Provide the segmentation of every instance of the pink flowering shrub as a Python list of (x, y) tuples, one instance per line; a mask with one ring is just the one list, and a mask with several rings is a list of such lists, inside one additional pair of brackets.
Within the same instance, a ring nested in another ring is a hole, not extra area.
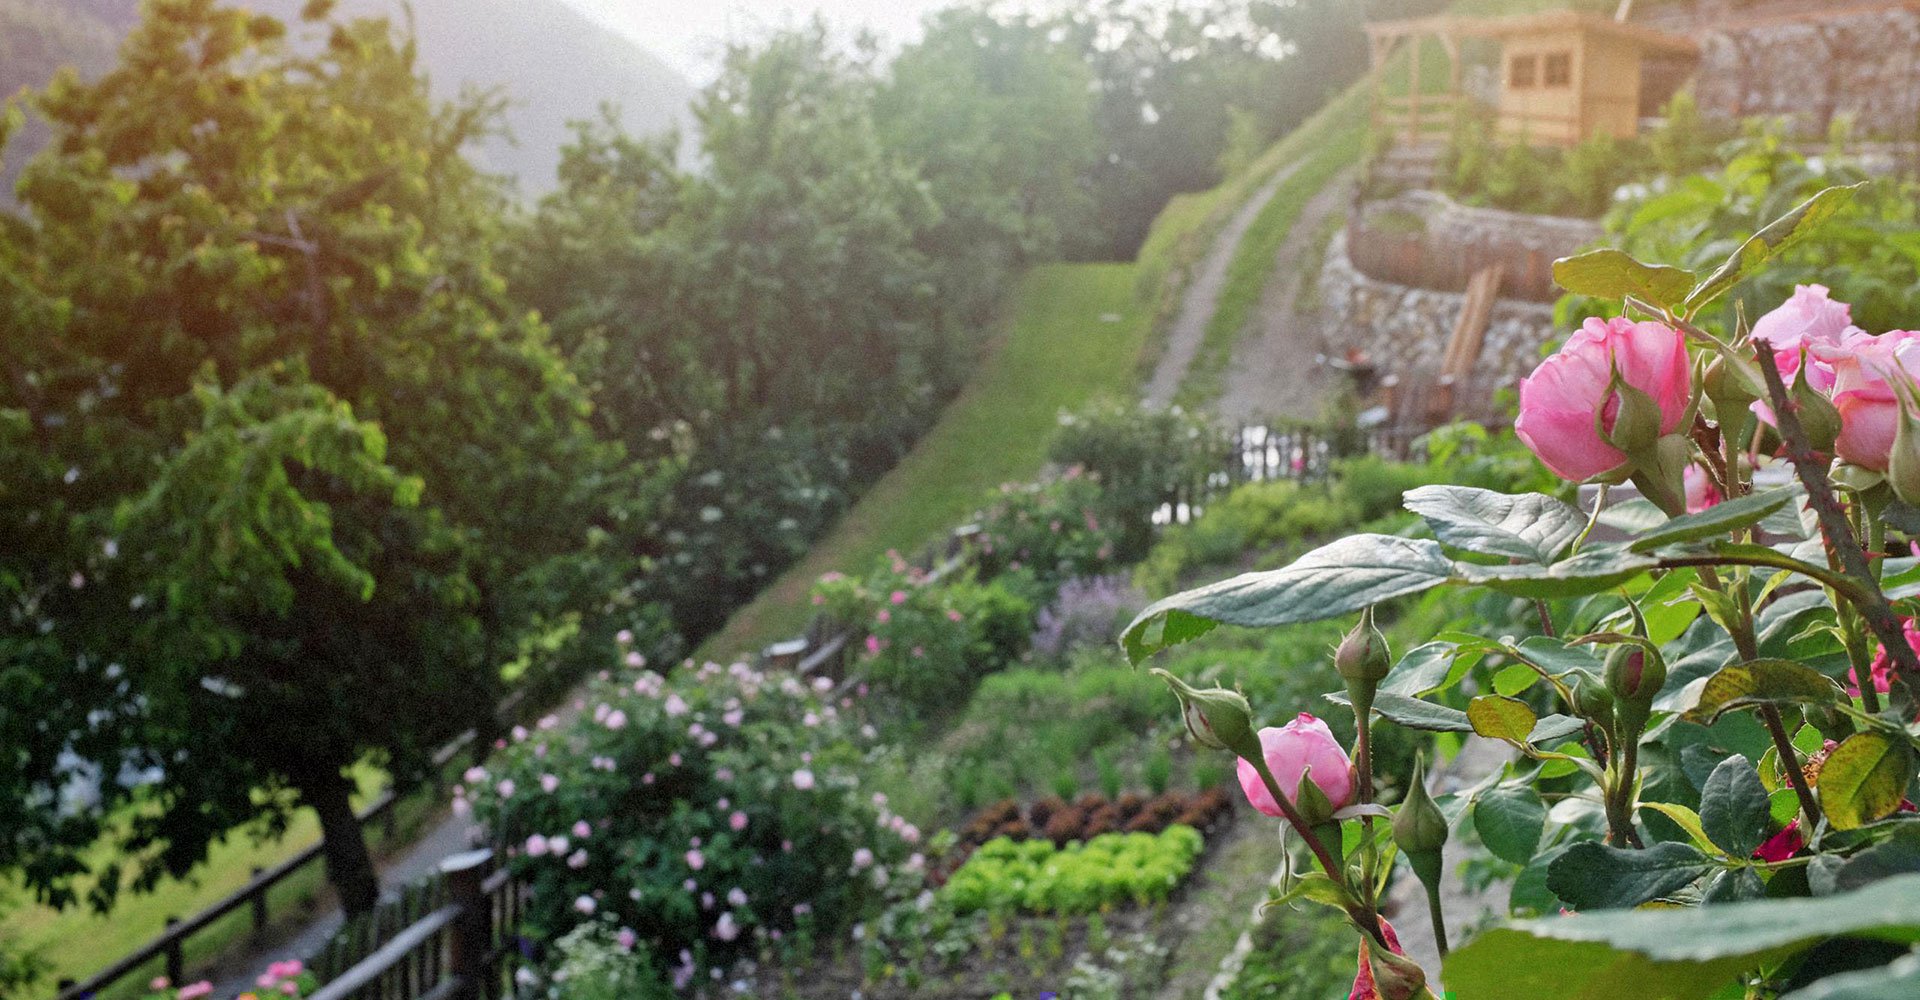
[(1034, 623), (1034, 604), (1020, 592), (1026, 579), (1020, 573), (984, 584), (969, 574), (928, 584), (922, 573), (891, 553), (864, 580), (829, 574), (815, 587), (816, 604), (835, 620), (854, 628), (856, 672), (880, 691), (900, 698), (913, 707), (931, 708), (952, 704), (966, 695), (982, 676), (1000, 670), (1023, 653)]
[(1119, 565), (1115, 557), (1121, 540), (1116, 525), (1103, 512), (1101, 485), (1079, 469), (1071, 468), (1054, 480), (1038, 484), (1004, 485), (979, 520), (981, 533), (975, 543), (979, 548), (976, 564), (987, 579), (1008, 571), (1024, 570), (1032, 574), (1045, 596), (1067, 579), (1106, 573)]
[(710, 664), (666, 677), (638, 669), (616, 673), (591, 688), (570, 721), (546, 720), (517, 738), (485, 766), (472, 769), (456, 793), (478, 818), (508, 840), (508, 863), (534, 885), (530, 934), (552, 941), (586, 921), (612, 921), (680, 982), (772, 946), (834, 934), (899, 892), (917, 890), (918, 864), (908, 865), (921, 834), (861, 788), (854, 767), (872, 736), (852, 698), (832, 699), (799, 677)]

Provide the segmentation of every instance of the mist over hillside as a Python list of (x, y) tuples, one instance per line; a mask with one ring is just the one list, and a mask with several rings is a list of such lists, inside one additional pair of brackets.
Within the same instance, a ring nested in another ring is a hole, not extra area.
[[(466, 87), (498, 88), (510, 99), (504, 121), (510, 137), (493, 137), (470, 153), (483, 169), (515, 177), (522, 192), (532, 197), (553, 188), (559, 149), (569, 138), (568, 122), (597, 116), (603, 102), (616, 105), (629, 132), (653, 135), (691, 122), (686, 108), (694, 93), (691, 84), (657, 57), (557, 0), (412, 0), (421, 64), (437, 97), (454, 98)], [(139, 0), (0, 0), (0, 96), (43, 85), (60, 66), (71, 64), (90, 77), (111, 67), (119, 40), (136, 20)], [(22, 162), (47, 139), (44, 128), (34, 123), (7, 149), (1, 182), (9, 195)], [(345, 0), (336, 7), (341, 16), (404, 16), (401, 0)], [(241, 4), (292, 22), (306, 0), (246, 0)]]

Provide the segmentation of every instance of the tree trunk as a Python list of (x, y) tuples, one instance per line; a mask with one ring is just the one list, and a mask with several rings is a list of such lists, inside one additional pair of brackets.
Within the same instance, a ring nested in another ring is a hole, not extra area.
[(372, 911), (377, 901), (379, 890), (378, 881), (360, 824), (353, 811), (350, 798), (353, 788), (349, 781), (336, 771), (297, 781), (302, 797), (317, 813), (323, 837), (322, 849), (328, 877), (349, 917)]

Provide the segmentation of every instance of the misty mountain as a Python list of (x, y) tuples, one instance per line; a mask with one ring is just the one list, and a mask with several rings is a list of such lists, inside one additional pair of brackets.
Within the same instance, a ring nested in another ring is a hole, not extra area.
[[(664, 62), (621, 36), (593, 22), (560, 0), (411, 0), (421, 66), (438, 98), (455, 98), (465, 87), (498, 88), (509, 100), (504, 123), (511, 136), (491, 139), (468, 152), (483, 169), (515, 177), (523, 194), (538, 195), (553, 188), (560, 147), (571, 139), (567, 122), (596, 117), (603, 102), (617, 105), (626, 128), (637, 135), (657, 134), (676, 127), (690, 131), (692, 86)], [(120, 40), (138, 18), (138, 0), (0, 0), (0, 96), (43, 85), (60, 66), (72, 65), (89, 77), (111, 68)], [(7, 148), (1, 190), (10, 193), (21, 162), (47, 138), (44, 128), (31, 123), (23, 136)], [(336, 9), (340, 16), (385, 16), (404, 24), (401, 0), (343, 0)], [(293, 23), (306, 0), (237, 0), (241, 4)]]

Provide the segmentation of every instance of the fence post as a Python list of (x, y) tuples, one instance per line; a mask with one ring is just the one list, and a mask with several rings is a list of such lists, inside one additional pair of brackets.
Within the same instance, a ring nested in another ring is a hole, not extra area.
[[(268, 921), (267, 886), (260, 886), (254, 893), (250, 901), (253, 931), (257, 934), (264, 931)], [(257, 883), (265, 872), (264, 868), (255, 865), (251, 870), (250, 882)]]
[[(168, 942), (165, 953), (165, 974), (170, 983), (179, 984), (183, 978), (183, 950), (180, 940), (176, 938)], [(164, 919), (165, 926), (169, 931), (181, 923), (181, 917), (169, 915)]]
[(450, 902), (460, 908), (452, 924), (449, 951), (449, 975), (462, 984), (458, 996), (488, 1000), (497, 992), (498, 978), (493, 951), (492, 905), (483, 885), (494, 868), (492, 850), (480, 849), (448, 857), (440, 865)]

